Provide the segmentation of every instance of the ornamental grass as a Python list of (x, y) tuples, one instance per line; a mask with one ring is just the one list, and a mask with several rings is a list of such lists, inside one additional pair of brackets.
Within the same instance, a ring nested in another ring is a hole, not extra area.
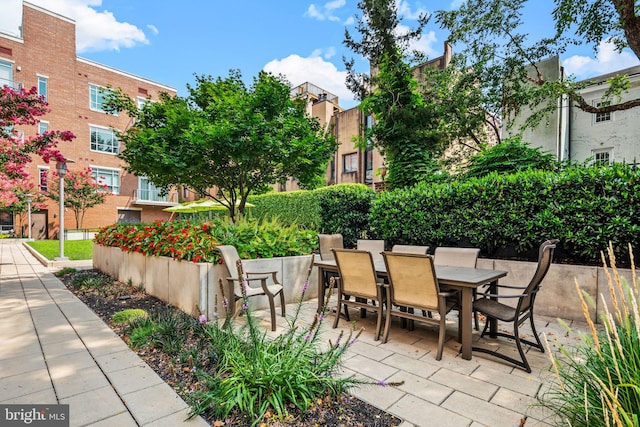
[[(583, 342), (572, 350), (561, 348), (561, 355), (555, 356), (550, 352), (554, 370), (557, 378), (557, 385), (543, 396), (542, 405), (552, 410), (556, 415), (556, 425), (569, 426), (613, 426), (618, 427), (639, 426), (640, 408), (640, 315), (638, 304), (638, 285), (633, 257), (631, 257), (632, 279), (630, 284), (620, 275), (616, 267), (612, 245), (607, 248), (611, 266), (607, 268), (606, 257), (602, 254), (604, 268), (608, 281), (609, 301), (601, 294), (601, 303), (604, 308), (600, 315), (603, 327), (598, 330), (588, 314), (589, 305), (595, 306), (594, 302), (576, 285), (582, 304), (585, 317), (590, 329), (590, 333), (583, 333), (581, 337)], [(629, 254), (633, 253), (629, 246)]]

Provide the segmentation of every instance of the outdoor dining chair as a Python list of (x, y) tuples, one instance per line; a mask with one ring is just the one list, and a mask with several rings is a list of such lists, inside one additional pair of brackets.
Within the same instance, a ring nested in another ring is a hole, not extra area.
[[(378, 280), (371, 252), (354, 249), (332, 249), (334, 254), (339, 274), (336, 317), (332, 328), (337, 328), (339, 322), (341, 310), (344, 306), (345, 318), (350, 321), (348, 306), (358, 307), (362, 310), (368, 309), (377, 312), (377, 322), (374, 340), (379, 340), (382, 325), (383, 303), (382, 282)], [(354, 296), (355, 300), (349, 298)]]
[[(334, 255), (331, 249), (333, 248), (340, 249), (344, 248), (343, 238), (342, 234), (337, 233), (335, 234), (318, 234), (319, 247), (320, 257), (321, 260), (335, 260)], [(332, 277), (336, 277), (338, 273), (326, 271), (323, 274), (323, 280), (325, 288), (329, 287), (330, 279)]]
[(385, 244), (384, 240), (361, 239), (357, 239), (357, 249), (370, 252), (372, 255), (374, 262), (382, 262), (382, 257), (381, 252), (385, 251)]
[[(277, 271), (267, 271), (261, 272), (247, 271), (244, 267), (235, 246), (227, 245), (221, 245), (216, 247), (228, 269), (227, 286), (226, 295), (231, 300), (229, 306), (231, 314), (235, 313), (236, 307), (236, 303), (243, 298), (242, 286), (243, 274), (247, 282), (246, 293), (247, 298), (263, 295), (268, 298), (271, 318), (271, 330), (276, 331), (275, 305), (274, 300), (275, 296), (279, 295), (280, 299), (281, 311), (282, 316), (285, 317), (285, 301), (283, 287), (277, 277)], [(256, 282), (260, 281), (260, 287), (252, 286), (252, 282)], [(266, 283), (270, 276), (272, 280), (272, 284)]]
[[(516, 359), (498, 351), (480, 347), (474, 347), (473, 351), (487, 353), (504, 360), (512, 363), (530, 373), (531, 369), (522, 347), (522, 343), (528, 344), (543, 353), (545, 351), (536, 331), (534, 319), (534, 305), (537, 294), (552, 262), (554, 250), (559, 240), (546, 240), (539, 248), (539, 256), (536, 270), (532, 278), (527, 286), (519, 286), (497, 285), (494, 292), (491, 287), (477, 299), (474, 304), (475, 310), (484, 315), (487, 320), (481, 336), (486, 335), (491, 321), (497, 322), (501, 321), (511, 323), (513, 332), (499, 331), (492, 331), (493, 335), (514, 339), (521, 359)], [(520, 327), (528, 318), (535, 342), (520, 337)], [(521, 290), (521, 293), (515, 294), (500, 295), (498, 289)], [(509, 299), (517, 301), (515, 307), (499, 301), (502, 299), (505, 303)]]
[[(389, 282), (385, 287), (385, 302), (386, 306), (384, 334), (381, 342), (386, 343), (390, 333), (390, 321), (392, 316), (439, 326), (436, 360), (441, 360), (444, 345), (446, 330), (446, 314), (456, 306), (457, 299), (448, 297), (453, 297), (458, 292), (454, 291), (443, 292), (440, 289), (432, 256), (424, 254), (411, 254), (388, 252), (383, 252)], [(438, 319), (413, 314), (413, 310), (422, 310), (439, 313)]]
[(395, 253), (402, 253), (423, 254), (427, 254), (429, 250), (429, 246), (411, 245), (405, 245), (397, 244), (393, 246), (391, 251)]
[[(477, 260), (481, 249), (477, 248), (451, 247), (437, 247), (434, 252), (434, 264), (439, 265), (457, 267), (462, 267), (475, 268), (477, 264)], [(475, 330), (479, 330), (479, 321), (477, 312), (473, 310)], [(475, 301), (478, 292), (474, 289), (473, 296)]]

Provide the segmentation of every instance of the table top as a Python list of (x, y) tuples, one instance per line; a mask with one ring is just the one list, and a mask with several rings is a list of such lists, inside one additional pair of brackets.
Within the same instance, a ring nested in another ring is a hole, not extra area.
[[(507, 275), (507, 271), (498, 270), (447, 266), (435, 265), (436, 275), (440, 284), (464, 287), (475, 287), (492, 282)], [(337, 271), (337, 265), (335, 260), (317, 260), (313, 263), (316, 266)], [(377, 274), (382, 275), (386, 275), (386, 266), (383, 261), (375, 261), (374, 263)]]

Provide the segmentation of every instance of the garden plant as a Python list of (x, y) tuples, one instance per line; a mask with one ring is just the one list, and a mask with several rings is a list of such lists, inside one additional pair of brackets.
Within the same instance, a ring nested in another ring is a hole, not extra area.
[[(557, 385), (544, 395), (542, 405), (552, 410), (557, 416), (557, 425), (586, 426), (640, 426), (640, 310), (638, 306), (639, 290), (634, 263), (632, 258), (632, 280), (629, 284), (619, 273), (616, 267), (613, 249), (610, 244), (608, 251), (611, 269), (605, 269), (609, 285), (609, 301), (601, 296), (603, 309), (600, 315), (604, 329), (598, 330), (589, 315), (588, 304), (595, 305), (576, 283), (576, 288), (580, 295), (586, 320), (591, 330), (591, 335), (585, 334), (581, 336), (583, 343), (572, 349), (563, 348), (560, 356), (551, 356), (553, 367), (557, 377)], [(603, 262), (606, 266), (606, 259), (602, 254)]]

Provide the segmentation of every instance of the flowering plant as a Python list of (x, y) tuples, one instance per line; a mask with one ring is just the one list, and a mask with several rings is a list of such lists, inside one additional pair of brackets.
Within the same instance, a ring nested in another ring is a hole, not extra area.
[(310, 254), (317, 246), (317, 235), (315, 231), (300, 229), (295, 226), (286, 227), (275, 221), (258, 221), (247, 219), (233, 223), (227, 218), (219, 218), (208, 222), (196, 223), (189, 221), (160, 221), (152, 223), (131, 224), (119, 223), (102, 228), (93, 241), (100, 245), (117, 247), (127, 252), (135, 252), (151, 256), (167, 256), (177, 260), (197, 262), (221, 263), (216, 246), (228, 244), (236, 247), (241, 258), (245, 259), (264, 258)]

